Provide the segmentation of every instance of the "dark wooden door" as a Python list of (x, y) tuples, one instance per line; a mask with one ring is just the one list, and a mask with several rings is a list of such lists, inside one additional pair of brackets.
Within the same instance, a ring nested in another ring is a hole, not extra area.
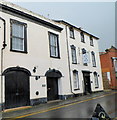
[(18, 71), (12, 71), (8, 72), (5, 76), (5, 108), (11, 108), (23, 106), (29, 105), (30, 102), (28, 101), (30, 100), (29, 97), (29, 78), (28, 74), (24, 73), (26, 72)]
[(90, 77), (90, 73), (83, 73), (84, 81), (84, 91), (85, 89), (84, 93), (86, 93), (84, 94), (91, 93), (91, 86)]
[(58, 99), (58, 78), (47, 78), (47, 97), (48, 101), (53, 100), (54, 100)]

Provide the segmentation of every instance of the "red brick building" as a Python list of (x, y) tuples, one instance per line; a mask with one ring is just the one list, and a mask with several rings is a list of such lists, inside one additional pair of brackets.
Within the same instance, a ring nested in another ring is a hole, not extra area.
[(105, 52), (100, 52), (100, 57), (101, 63), (102, 73), (104, 88), (105, 89), (111, 88), (112, 89), (117, 89), (117, 48), (114, 47), (112, 45), (110, 49), (106, 49)]

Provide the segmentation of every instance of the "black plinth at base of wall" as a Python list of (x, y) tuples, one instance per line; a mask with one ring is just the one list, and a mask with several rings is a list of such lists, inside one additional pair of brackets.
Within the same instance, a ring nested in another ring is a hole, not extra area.
[(30, 105), (33, 105), (31, 106), (36, 105), (43, 103), (47, 103), (47, 98), (39, 98), (37, 99), (31, 99), (30, 101)]

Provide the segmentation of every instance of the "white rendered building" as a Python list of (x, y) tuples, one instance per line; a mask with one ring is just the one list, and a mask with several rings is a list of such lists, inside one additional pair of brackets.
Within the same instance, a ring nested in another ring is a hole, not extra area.
[(0, 97), (0, 102), (3, 106), (4, 109), (22, 106), (39, 104), (40, 103), (58, 99), (66, 99), (73, 96), (77, 96), (81, 94), (86, 93), (85, 94), (98, 91), (102, 91), (103, 89), (100, 64), (98, 46), (98, 40), (99, 38), (64, 21), (53, 21), (43, 17), (11, 3), (1, 1), (0, 4), (1, 9), (0, 14), (0, 35), (1, 33), (0, 42), (0, 62), (1, 66), (0, 68), (1, 72), (0, 83), (1, 88)]

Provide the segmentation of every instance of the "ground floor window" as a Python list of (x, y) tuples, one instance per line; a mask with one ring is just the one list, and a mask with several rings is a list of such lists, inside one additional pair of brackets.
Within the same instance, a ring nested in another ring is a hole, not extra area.
[(99, 88), (98, 77), (98, 76), (97, 72), (94, 72), (94, 76), (95, 84), (95, 88)]
[(74, 85), (73, 83), (74, 87), (74, 91), (75, 90), (79, 89), (79, 80), (78, 75), (78, 71), (74, 70), (73, 73), (73, 81)]

